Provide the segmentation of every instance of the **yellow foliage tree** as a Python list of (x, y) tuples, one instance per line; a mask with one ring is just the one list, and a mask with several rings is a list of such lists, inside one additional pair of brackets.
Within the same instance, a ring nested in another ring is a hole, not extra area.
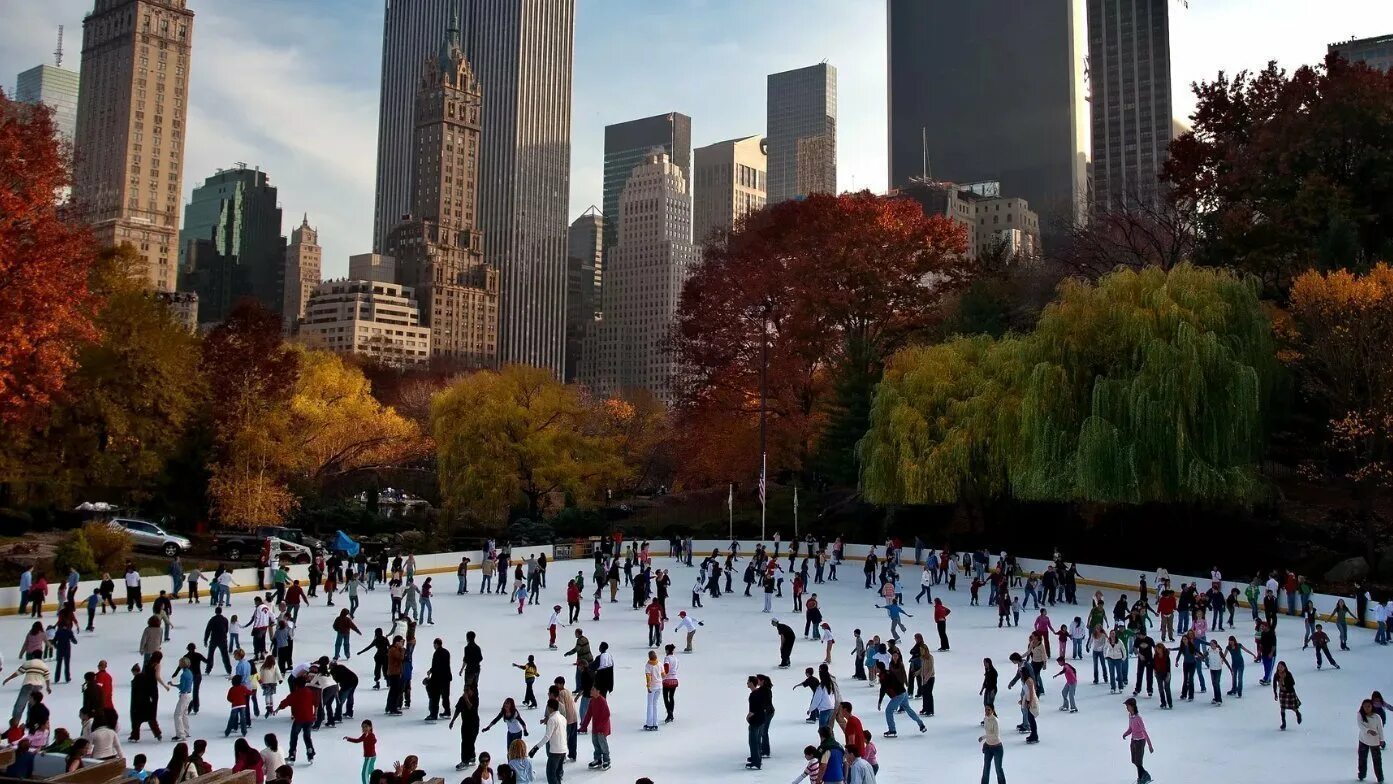
[(623, 480), (625, 469), (613, 436), (605, 432), (596, 409), (587, 402), (579, 390), (556, 381), (547, 370), (514, 365), (497, 372), (482, 371), (463, 378), (436, 396), (432, 406), (432, 427), (437, 448), (441, 493), (450, 513), (470, 512), (488, 521), (503, 521), (512, 505), (523, 502), (534, 521), (550, 510), (558, 498), (565, 495), (581, 505), (594, 502), (604, 488)]

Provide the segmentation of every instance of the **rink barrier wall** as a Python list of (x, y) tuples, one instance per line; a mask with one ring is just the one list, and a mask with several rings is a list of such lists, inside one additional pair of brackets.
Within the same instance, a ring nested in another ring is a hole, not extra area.
[[(1079, 574), (1078, 585), (1115, 590), (1134, 597), (1138, 595), (1138, 578), (1144, 573), (1136, 570), (1088, 564), (1075, 564)], [(1351, 612), (1355, 613), (1357, 609), (1354, 597), (1319, 593), (1313, 593), (1312, 598), (1320, 621), (1334, 623), (1334, 616), (1330, 614), (1337, 600), (1344, 599)], [(694, 556), (702, 556), (716, 549), (726, 552), (731, 540), (693, 540)], [(1017, 563), (1024, 572), (1042, 574), (1053, 562), (1046, 559), (1016, 557)], [(863, 561), (872, 549), (871, 545), (846, 543), (844, 547), (843, 561)], [(1180, 584), (1193, 582), (1206, 591), (1211, 582), (1210, 576), (1194, 576), (1171, 573), (1170, 579), (1173, 586), (1178, 590)], [(1233, 587), (1239, 588), (1241, 609), (1252, 611), (1243, 593), (1249, 584), (1245, 581), (1222, 580), (1221, 587), (1226, 597)], [(666, 541), (650, 544), (650, 553), (657, 555), (670, 555)], [(912, 546), (902, 548), (901, 564), (913, 565), (914, 550)], [(1145, 574), (1150, 594), (1154, 596), (1156, 591), (1154, 570)], [(757, 542), (749, 543), (738, 540), (742, 554), (751, 552)], [(1285, 592), (1279, 592), (1278, 605), (1283, 614), (1286, 606)], [(788, 541), (781, 542), (780, 557), (787, 557)], [(876, 545), (877, 554), (883, 556), (884, 545)], [(1368, 620), (1362, 626), (1375, 629), (1376, 624)], [(904, 586), (906, 591), (919, 589), (917, 584)], [(766, 548), (772, 552), (773, 544), (771, 540), (765, 542)], [(993, 561), (1000, 557), (1000, 552), (991, 554)], [(926, 558), (931, 549), (926, 547), (924, 551)], [(662, 544), (661, 550), (654, 545)], [(858, 568), (857, 575), (863, 574)]]
[[(453, 552), (416, 555), (416, 575), (431, 576), (456, 573), (461, 558), (469, 557), (471, 572), (481, 568), (482, 550)], [(257, 567), (243, 567), (232, 570), (234, 584), (231, 592), (240, 593), (257, 591)], [(172, 590), (172, 579), (166, 575), (142, 576), (142, 597), (144, 602), (150, 602), (157, 598), (159, 590)], [(553, 557), (553, 546), (518, 546), (512, 548), (511, 563), (516, 564), (525, 562), (527, 558), (545, 554), (549, 560)], [(19, 589), (16, 585), (0, 588), (0, 616), (18, 614)], [(100, 583), (100, 579), (79, 581), (77, 603), (80, 611), (84, 601)], [(308, 582), (309, 564), (295, 564), (288, 567), (290, 579)], [(126, 594), (123, 575), (113, 573), (112, 578), (117, 585), (112, 597), (119, 605), (124, 603)], [(58, 610), (57, 593), (62, 587), (61, 583), (49, 582), (49, 599), (44, 606), (45, 611)], [(207, 581), (213, 573), (204, 571), (200, 584), (200, 596), (207, 596)], [(454, 593), (455, 583), (448, 583), (446, 591), (437, 586), (437, 595), (447, 592)]]

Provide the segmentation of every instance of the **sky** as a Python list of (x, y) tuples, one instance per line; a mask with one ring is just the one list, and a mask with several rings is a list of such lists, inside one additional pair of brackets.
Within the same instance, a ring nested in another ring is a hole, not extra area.
[[(601, 202), (604, 126), (673, 110), (692, 116), (693, 146), (764, 132), (766, 74), (828, 60), (838, 71), (838, 187), (884, 191), (887, 179), (886, 50), (884, 0), (578, 0), (573, 76), (571, 216)], [(305, 212), (319, 230), (326, 278), (345, 275), (348, 255), (371, 250), (383, 0), (189, 0), (196, 13), (184, 184), (185, 196), (206, 177), (240, 162), (266, 170), (279, 191), (287, 236)], [(1224, 71), (1261, 68), (1270, 59), (1287, 68), (1320, 61), (1329, 42), (1393, 33), (1393, 3), (1388, 0), (1188, 0), (1173, 0), (1173, 94), (1177, 117), (1186, 117), (1194, 106), (1188, 85)], [(80, 63), (82, 17), (93, 7), (93, 0), (0, 0), (0, 86), (10, 92), (17, 72), (52, 60), (58, 24), (65, 25), (65, 65), (76, 70)]]

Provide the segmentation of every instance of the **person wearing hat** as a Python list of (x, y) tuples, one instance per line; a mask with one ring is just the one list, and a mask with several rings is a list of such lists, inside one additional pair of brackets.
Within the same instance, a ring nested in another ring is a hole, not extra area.
[(679, 611), (679, 620), (674, 629), (675, 633), (686, 631), (686, 641), (683, 653), (691, 653), (693, 650), (692, 644), (696, 631), (696, 627), (705, 625), (700, 621), (698, 621), (691, 617), (684, 611)]
[(556, 635), (558, 627), (562, 625), (559, 620), (559, 614), (562, 609), (560, 605), (553, 605), (553, 612), (548, 620), (549, 642), (548, 647), (551, 651), (557, 649), (556, 640)]

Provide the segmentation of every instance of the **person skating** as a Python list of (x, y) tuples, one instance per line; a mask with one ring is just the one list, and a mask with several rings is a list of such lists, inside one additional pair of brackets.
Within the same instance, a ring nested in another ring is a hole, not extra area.
[(1272, 680), (1274, 700), (1278, 702), (1281, 719), (1280, 730), (1287, 730), (1286, 715), (1288, 710), (1294, 712), (1297, 724), (1301, 724), (1303, 718), (1300, 710), (1301, 702), (1295, 691), (1295, 679), (1284, 661), (1278, 661)]
[(900, 638), (897, 632), (900, 630), (909, 631), (901, 619), (901, 615), (912, 618), (913, 616), (904, 610), (902, 606), (892, 601), (884, 605), (874, 605), (878, 608), (885, 609), (890, 622), (891, 640), (898, 642)]
[(647, 661), (644, 668), (644, 675), (646, 707), (645, 731), (655, 731), (659, 729), (658, 722), (658, 701), (662, 691), (663, 672), (656, 651), (649, 649)]
[(939, 638), (940, 646), (938, 652), (945, 652), (949, 651), (949, 643), (946, 630), (946, 621), (951, 611), (941, 600), (937, 598), (933, 600), (934, 610), (934, 618)]
[(1341, 669), (1339, 664), (1334, 660), (1329, 648), (1329, 636), (1323, 629), (1323, 624), (1315, 624), (1310, 641), (1315, 648), (1316, 661), (1318, 670), (1322, 668), (1322, 654), (1336, 670)]
[(1027, 744), (1039, 743), (1037, 718), (1039, 713), (1039, 704), (1038, 695), (1032, 677), (1025, 675), (1022, 680), (1020, 704), (1022, 708), (1023, 716), (1026, 720), (1029, 734), (1026, 739)]
[(795, 639), (795, 631), (786, 624), (782, 623), (778, 618), (773, 618), (770, 623), (776, 628), (780, 642), (780, 660), (778, 667), (783, 670), (791, 666), (790, 659)]
[(645, 612), (647, 620), (648, 636), (648, 645), (653, 646), (662, 646), (662, 634), (664, 622), (662, 615), (662, 606), (654, 599), (647, 606)]
[(1056, 660), (1061, 672), (1056, 673), (1055, 678), (1063, 676), (1065, 680), (1065, 684), (1061, 690), (1062, 702), (1060, 710), (1072, 713), (1078, 713), (1075, 697), (1077, 686), (1077, 671), (1062, 655)]
[(567, 754), (565, 719), (561, 713), (557, 701), (549, 700), (546, 706), (545, 732), (543, 738), (528, 751), (529, 756), (533, 755), (544, 746), (546, 747), (546, 776), (548, 784), (561, 784), (564, 764)]
[(1157, 643), (1153, 659), (1153, 669), (1155, 673), (1157, 690), (1159, 697), (1159, 707), (1163, 710), (1173, 709), (1173, 702), (1171, 686), (1171, 660), (1169, 652), (1162, 643)]
[(1362, 782), (1366, 777), (1369, 758), (1372, 757), (1375, 780), (1381, 784), (1385, 781), (1382, 766), (1382, 751), (1386, 744), (1384, 737), (1384, 723), (1375, 710), (1371, 700), (1367, 699), (1361, 702), (1357, 717), (1358, 732), (1357, 779)]
[(313, 689), (302, 687), (294, 690), (280, 702), (278, 709), (290, 707), (292, 719), (289, 753), (286, 759), (288, 763), (295, 763), (298, 740), (303, 734), (308, 760), (312, 764), (316, 754), (312, 741), (311, 730), (316, 714), (318, 698)]
[[(482, 659), (481, 647), (476, 642), (476, 635), (474, 631), (468, 631), (466, 635), (466, 643), (462, 657), (462, 665), (460, 673), (464, 678), (466, 684), (477, 687), (481, 671)], [(579, 629), (576, 636), (580, 634)]]
[(745, 768), (757, 770), (762, 768), (762, 760), (764, 756), (762, 741), (764, 729), (772, 718), (773, 712), (772, 691), (764, 687), (758, 676), (751, 675), (747, 679), (747, 687), (749, 691), (747, 713), (746, 717), (749, 752)]
[(693, 642), (697, 627), (705, 625), (704, 623), (695, 619), (687, 614), (686, 611), (679, 611), (679, 620), (674, 629), (675, 633), (686, 632), (684, 653), (691, 653), (693, 650)]
[(1218, 640), (1211, 640), (1207, 647), (1203, 649), (1202, 658), (1202, 665), (1208, 668), (1213, 694), (1211, 705), (1222, 705), (1221, 685), (1223, 671), (1226, 666), (1232, 669), (1224, 648), (1219, 644)]
[(675, 703), (675, 694), (679, 684), (679, 667), (675, 653), (675, 645), (669, 643), (664, 650), (666, 654), (662, 663), (662, 691), (664, 707), (666, 712), (664, 723), (670, 723), (674, 721)]
[(581, 732), (588, 732), (592, 740), (593, 758), (588, 767), (592, 769), (608, 770), (611, 762), (608, 738), (612, 732), (611, 712), (604, 694), (593, 686), (589, 691), (588, 707), (581, 722)]
[(983, 763), (982, 784), (988, 784), (991, 768), (994, 767), (998, 784), (1005, 784), (1003, 768), (1004, 747), (1000, 737), (998, 720), (994, 707), (988, 703), (984, 708), (984, 719), (981, 724), (984, 729), (984, 734), (978, 737), (978, 742), (982, 743)]
[(456, 770), (465, 770), (474, 764), (476, 755), (475, 746), (480, 727), (478, 696), (475, 684), (467, 684), (455, 704), (448, 728), (453, 729), (456, 721), (461, 722), (460, 761), (456, 766)]
[(1143, 721), (1140, 716), (1135, 698), (1129, 698), (1123, 702), (1128, 716), (1128, 727), (1122, 735), (1124, 740), (1130, 739), (1130, 748), (1131, 760), (1137, 770), (1138, 777), (1137, 784), (1149, 784), (1153, 779), (1144, 767), (1143, 763), (1146, 752), (1154, 753), (1154, 746)]
[(904, 711), (918, 726), (921, 733), (926, 732), (927, 727), (919, 717), (908, 705), (908, 694), (904, 679), (880, 661), (876, 665), (878, 679), (880, 684), (880, 694), (877, 704), (878, 709), (888, 696), (889, 701), (884, 708), (887, 730), (882, 737), (893, 738), (898, 736), (894, 717), (897, 712)]
[(360, 775), (362, 784), (369, 784), (372, 772), (375, 768), (377, 739), (371, 721), (365, 720), (361, 723), (361, 733), (358, 737), (343, 736), (344, 741), (362, 745), (362, 754), (363, 760)]
[(525, 664), (513, 663), (513, 667), (523, 670), (525, 685), (525, 694), (522, 707), (534, 709), (539, 705), (534, 693), (534, 684), (539, 672), (533, 655), (529, 655)]
[(525, 720), (517, 709), (515, 701), (510, 697), (504, 700), (498, 713), (493, 720), (483, 727), (481, 731), (486, 732), (501, 720), (505, 722), (506, 738), (505, 742), (508, 744), (529, 734)]
[(853, 643), (852, 654), (854, 665), (854, 669), (853, 680), (867, 680), (867, 676), (865, 664), (865, 660), (867, 648), (860, 629), (854, 629), (853, 634)]

